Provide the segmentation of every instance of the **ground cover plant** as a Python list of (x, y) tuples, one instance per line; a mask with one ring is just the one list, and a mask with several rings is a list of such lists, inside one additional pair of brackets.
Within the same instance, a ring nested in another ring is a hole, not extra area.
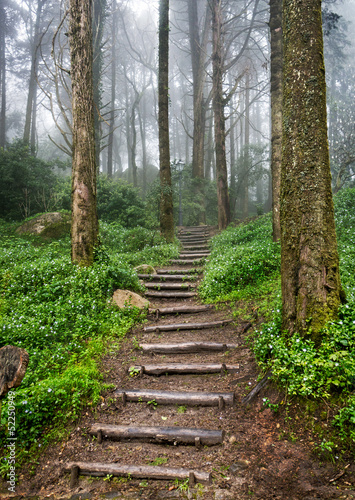
[[(102, 246), (97, 250), (95, 264), (89, 268), (80, 268), (70, 263), (70, 239), (43, 242), (37, 237), (21, 237), (14, 234), (14, 226), (0, 220), (0, 347), (9, 344), (25, 348), (29, 354), (30, 361), (23, 383), (15, 390), (16, 412), (17, 452), (18, 464), (29, 453), (46, 445), (58, 429), (77, 417), (85, 404), (95, 404), (103, 388), (97, 362), (109, 345), (111, 349), (137, 321), (142, 320), (145, 314), (132, 307), (120, 309), (112, 305), (110, 301), (113, 291), (119, 288), (137, 291), (143, 291), (133, 265), (149, 263), (156, 265), (166, 262), (170, 257), (177, 254), (177, 246), (165, 244), (156, 233), (143, 228), (125, 229), (118, 224), (102, 223)], [(1, 416), (0, 441), (6, 444), (7, 401), (5, 397)], [(5, 473), (8, 465), (2, 458), (0, 472)]]
[(271, 215), (266, 215), (252, 221), (227, 230), (213, 239), (211, 257), (206, 267), (205, 276), (200, 289), (201, 294), (206, 301), (240, 300), (251, 301), (267, 321), (253, 335), (252, 342), (256, 358), (263, 372), (271, 369), (274, 378), (286, 392), (288, 397), (304, 398), (319, 401), (326, 401), (331, 409), (332, 423), (326, 434), (322, 435), (322, 447), (332, 456), (350, 450), (355, 451), (355, 189), (348, 189), (340, 192), (335, 199), (335, 207), (342, 282), (348, 301), (340, 308), (338, 320), (327, 324), (323, 332), (323, 341), (320, 347), (316, 348), (312, 341), (296, 334), (292, 336), (281, 330), (280, 255), (279, 243), (272, 243)]

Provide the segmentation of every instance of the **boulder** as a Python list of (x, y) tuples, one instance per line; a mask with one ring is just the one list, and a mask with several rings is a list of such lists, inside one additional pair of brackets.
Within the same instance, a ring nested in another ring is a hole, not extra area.
[(134, 268), (138, 275), (139, 274), (156, 274), (156, 271), (153, 266), (144, 264), (143, 264)]
[(71, 220), (71, 214), (68, 212), (50, 212), (37, 216), (26, 222), (16, 229), (16, 232), (20, 234), (34, 234), (39, 235), (44, 238), (60, 238), (69, 234), (70, 234)]
[(121, 308), (132, 306), (137, 307), (140, 309), (144, 309), (149, 307), (149, 302), (148, 300), (133, 292), (126, 290), (116, 290), (113, 295), (112, 300), (114, 304)]

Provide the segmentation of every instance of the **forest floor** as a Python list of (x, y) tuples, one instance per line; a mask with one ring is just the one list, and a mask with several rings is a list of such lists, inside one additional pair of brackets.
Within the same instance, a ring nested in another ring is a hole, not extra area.
[[(355, 499), (355, 465), (351, 459), (340, 463), (324, 460), (314, 452), (316, 440), (315, 431), (318, 425), (327, 426), (326, 408), (316, 407), (314, 412), (306, 411), (307, 406), (297, 401), (285, 405), (284, 395), (270, 382), (246, 407), (241, 400), (257, 382), (259, 372), (247, 339), (262, 318), (256, 321), (252, 328), (246, 331), (246, 322), (235, 317), (229, 305), (225, 304), (205, 312), (156, 318), (152, 315), (145, 324), (136, 326), (121, 343), (119, 350), (113, 349), (102, 361), (103, 382), (115, 387), (105, 392), (96, 407), (87, 407), (70, 431), (67, 440), (49, 446), (42, 454), (36, 469), (22, 467), (15, 495), (8, 495), (5, 483), (1, 490), (0, 498), (69, 500), (106, 498), (141, 499), (199, 498), (204, 500), (221, 499), (285, 499), (289, 500), (334, 499)], [(200, 448), (193, 446), (143, 442), (103, 440), (102, 445), (88, 433), (93, 422), (122, 425), (181, 426), (225, 430), (225, 438), (222, 444)], [(212, 485), (197, 485), (189, 488), (187, 482), (109, 477), (105, 479), (81, 476), (75, 489), (70, 489), (70, 474), (63, 471), (63, 464), (74, 460), (123, 464), (165, 465), (172, 467), (186, 467), (213, 473)], [(235, 392), (236, 405), (221, 409), (214, 407), (193, 407), (129, 402), (125, 405), (114, 393), (119, 388), (179, 390), (188, 391)], [(238, 366), (234, 373), (196, 375), (173, 375), (132, 377), (127, 373), (128, 366), (175, 361), (193, 363), (219, 362)], [(138, 343), (178, 342), (182, 341), (208, 341), (237, 344), (236, 348), (224, 352), (150, 356), (137, 349)], [(205, 330), (191, 330), (172, 332), (144, 332), (143, 326), (173, 323), (214, 321), (232, 319), (230, 324)], [(263, 404), (264, 397), (280, 408), (277, 412)], [(199, 303), (198, 298), (184, 299), (184, 305)], [(170, 299), (169, 306), (178, 305), (182, 302)], [(168, 305), (164, 302), (154, 301), (154, 306)]]

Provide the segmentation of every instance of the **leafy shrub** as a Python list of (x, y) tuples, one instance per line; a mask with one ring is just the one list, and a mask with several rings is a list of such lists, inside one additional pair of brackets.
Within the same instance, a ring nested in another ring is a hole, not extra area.
[(27, 145), (21, 141), (16, 141), (5, 149), (0, 149), (0, 217), (10, 219), (19, 220), (34, 214), (52, 209), (55, 205), (54, 188), (56, 181), (56, 177), (53, 171), (54, 166), (62, 166), (61, 161), (53, 162), (46, 162), (32, 155)]
[(280, 255), (279, 244), (273, 243), (270, 236), (271, 228), (270, 216), (265, 216), (249, 224), (244, 224), (235, 228), (230, 228), (212, 239), (212, 252), (206, 268), (203, 281), (200, 287), (200, 295), (207, 300), (214, 300), (221, 297), (225, 298), (230, 294), (248, 285), (258, 285), (278, 272), (280, 265)]
[[(69, 259), (69, 241), (57, 241), (36, 246), (31, 243), (35, 238), (23, 238), (12, 234), (7, 224), (0, 222), (1, 233), (0, 252), (0, 346), (10, 344), (25, 348), (29, 353), (30, 361), (24, 380), (16, 392), (17, 442), (23, 446), (28, 446), (39, 440), (44, 441), (43, 433), (51, 426), (76, 416), (84, 404), (96, 401), (101, 390), (100, 377), (95, 360), (104, 352), (108, 339), (121, 336), (142, 317), (140, 311), (134, 307), (122, 310), (109, 304), (113, 291), (118, 288), (141, 290), (137, 275), (129, 264), (131, 253), (128, 249), (142, 248), (147, 229), (126, 230), (114, 225), (114, 229), (106, 228), (108, 235), (113, 233), (122, 240), (121, 253), (113, 255), (111, 251), (103, 249), (91, 269), (72, 265)], [(140, 243), (137, 245), (125, 238), (130, 231), (135, 232)], [(6, 423), (7, 407), (6, 398), (3, 406), (2, 423)], [(161, 252), (167, 251), (161, 241)]]

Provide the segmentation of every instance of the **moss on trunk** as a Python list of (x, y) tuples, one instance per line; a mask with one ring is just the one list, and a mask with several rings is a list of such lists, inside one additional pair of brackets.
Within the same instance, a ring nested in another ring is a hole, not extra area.
[(341, 288), (332, 196), (327, 133), (326, 104), (326, 90), (323, 51), (321, 8), (321, 0), (284, 0), (283, 13), (283, 39), (284, 61), (283, 84), (283, 140), (281, 186), (281, 220), (283, 327), (291, 332), (310, 333), (313, 340), (319, 344), (321, 340), (320, 330), (328, 320), (336, 319), (341, 295)]

